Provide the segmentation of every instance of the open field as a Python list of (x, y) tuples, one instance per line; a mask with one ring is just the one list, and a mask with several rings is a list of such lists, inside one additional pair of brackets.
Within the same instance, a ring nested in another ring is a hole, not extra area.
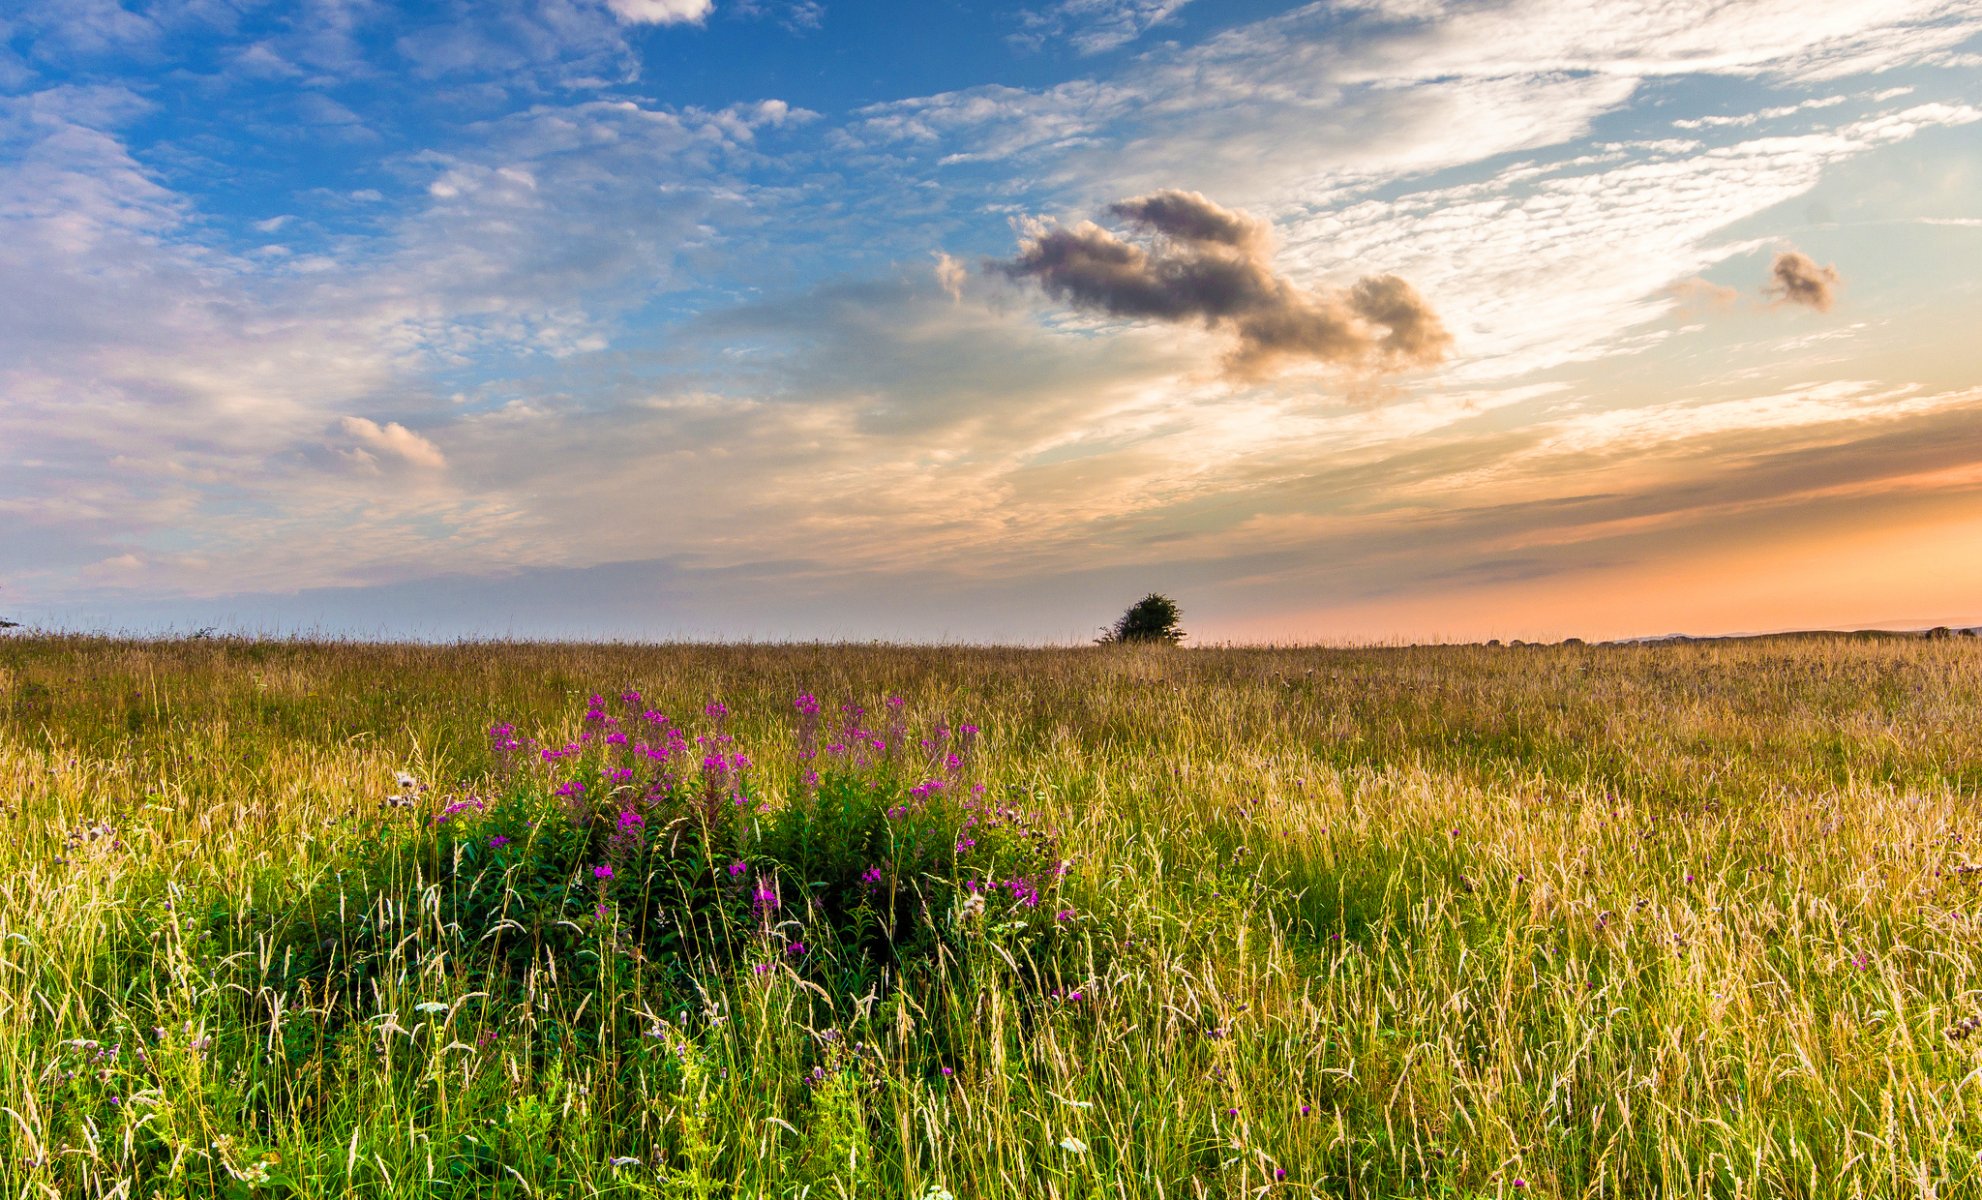
[(1982, 775), (1982, 646), (1968, 640), (1800, 639), (1648, 646), (1325, 650), (982, 650), (868, 647), (395, 646), (12, 637), (0, 652), (0, 1195), (29, 1196), (1468, 1196), (1959, 1196), (1982, 1194), (1982, 873), (1971, 861)]

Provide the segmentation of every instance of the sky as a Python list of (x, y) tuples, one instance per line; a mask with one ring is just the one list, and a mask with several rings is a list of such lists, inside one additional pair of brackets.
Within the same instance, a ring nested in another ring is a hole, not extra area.
[(1598, 638), (1982, 621), (1982, 0), (1031, 0), (477, 0), (400, 6), (379, 0), (0, 0), (0, 618), (72, 629), (465, 637), (1081, 641), (1150, 590), (1174, 597), (1195, 643)]

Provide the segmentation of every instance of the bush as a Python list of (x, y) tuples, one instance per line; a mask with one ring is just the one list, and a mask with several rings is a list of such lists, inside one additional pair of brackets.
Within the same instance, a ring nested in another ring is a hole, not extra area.
[(1173, 600), (1160, 594), (1151, 593), (1133, 605), (1111, 626), (1104, 628), (1098, 644), (1148, 643), (1159, 644), (1175, 644), (1187, 636), (1179, 626), (1181, 610)]

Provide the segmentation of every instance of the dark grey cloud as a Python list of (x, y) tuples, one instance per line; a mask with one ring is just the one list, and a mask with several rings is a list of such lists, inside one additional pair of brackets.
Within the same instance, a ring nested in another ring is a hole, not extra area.
[(1772, 283), (1768, 291), (1782, 303), (1809, 307), (1820, 312), (1828, 312), (1834, 303), (1841, 279), (1834, 265), (1820, 265), (1804, 254), (1792, 249), (1777, 254), (1771, 266)]
[(1247, 213), (1223, 208), (1198, 193), (1170, 189), (1111, 204), (1108, 211), (1146, 237), (1132, 242), (1089, 221), (1069, 227), (1034, 222), (1025, 229), (1016, 258), (990, 265), (1011, 279), (1036, 281), (1048, 295), (1082, 309), (1120, 317), (1203, 324), (1237, 336), (1226, 366), (1237, 375), (1257, 375), (1292, 360), (1311, 360), (1365, 372), (1385, 372), (1441, 362), (1452, 342), (1442, 322), (1409, 283), (1393, 275), (1369, 275), (1347, 289), (1304, 289), (1276, 271), (1270, 261), (1272, 242), (1266, 223)]

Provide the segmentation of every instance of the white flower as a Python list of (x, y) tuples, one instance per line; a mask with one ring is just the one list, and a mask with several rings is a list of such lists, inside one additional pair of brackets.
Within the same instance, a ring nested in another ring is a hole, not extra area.
[(1076, 1155), (1085, 1154), (1088, 1148), (1085, 1142), (1069, 1134), (1059, 1142), (1060, 1148)]
[(417, 786), (417, 781), (414, 776), (404, 771), (396, 773), (396, 781), (402, 791), (413, 791)]
[(443, 1013), (449, 1011), (451, 1006), (445, 1002), (429, 1001), (415, 1004), (416, 1011), (425, 1014)]
[(633, 1156), (620, 1156), (609, 1159), (609, 1165), (615, 1168), (619, 1168), (636, 1165), (642, 1160)]
[(931, 1182), (919, 1200), (955, 1200), (954, 1194), (941, 1184)]

